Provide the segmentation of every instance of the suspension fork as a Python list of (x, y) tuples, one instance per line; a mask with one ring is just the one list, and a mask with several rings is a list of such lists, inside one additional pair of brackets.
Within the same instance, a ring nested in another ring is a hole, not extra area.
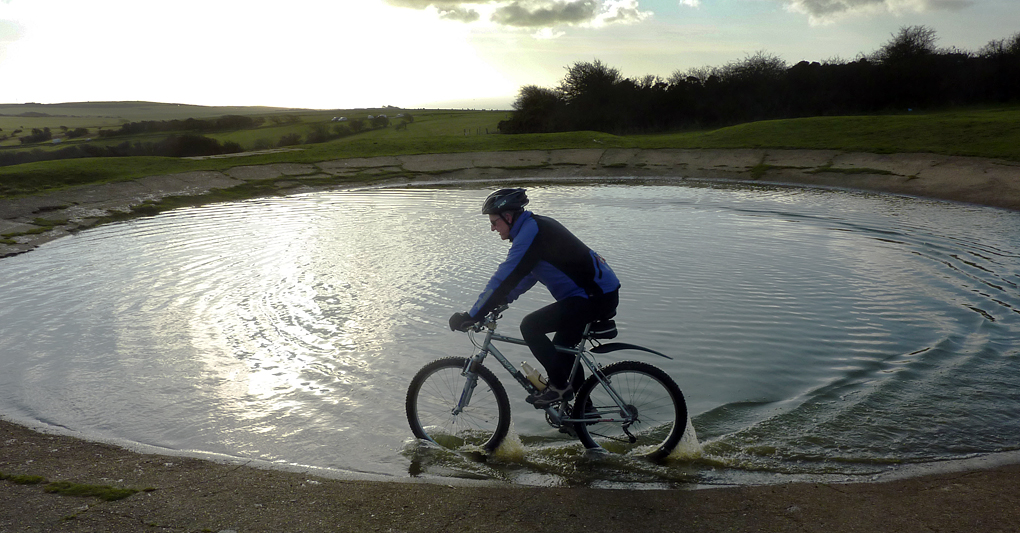
[(477, 364), (472, 357), (465, 365), (462, 374), (466, 379), (464, 387), (457, 403), (452, 409), (451, 414), (455, 415), (459, 415), (470, 403), (473, 392), (477, 384), (478, 377), (476, 372), (472, 370)]
[(466, 378), (465, 384), (458, 401), (451, 411), (452, 415), (459, 415), (470, 403), (473, 393), (478, 381), (478, 374), (477, 369), (488, 354), (490, 348), (493, 331), (490, 329), (486, 332), (485, 339), (479, 352), (467, 360), (460, 374)]

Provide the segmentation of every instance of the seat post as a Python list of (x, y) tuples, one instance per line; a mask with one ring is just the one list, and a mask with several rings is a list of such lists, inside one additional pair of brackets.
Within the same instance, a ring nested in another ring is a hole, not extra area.
[(581, 339), (580, 343), (578, 344), (578, 348), (581, 348), (586, 340), (588, 340), (591, 333), (592, 322), (588, 322), (585, 326)]

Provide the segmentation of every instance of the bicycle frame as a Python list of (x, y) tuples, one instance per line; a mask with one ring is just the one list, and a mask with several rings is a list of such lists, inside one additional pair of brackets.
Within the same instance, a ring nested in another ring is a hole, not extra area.
[[(477, 375), (474, 369), (490, 354), (502, 365), (527, 392), (532, 393), (538, 392), (536, 388), (521, 371), (517, 369), (499, 349), (493, 345), (494, 341), (524, 346), (528, 344), (522, 339), (495, 333), (496, 322), (500, 317), (499, 313), (505, 308), (494, 310), (480, 325), (475, 326), (472, 331), (485, 331), (484, 339), (481, 344), (473, 342), (480, 350), (468, 360), (463, 371), (467, 381), (457, 406), (453, 409), (453, 414), (459, 414), (465, 406), (469, 405), (472, 393), (477, 382)], [(591, 351), (585, 349), (585, 344), (589, 339), (590, 323), (585, 329), (580, 342), (574, 347), (556, 346), (559, 352), (575, 355), (571, 375), (583, 364), (599, 382), (619, 408), (620, 417), (583, 418), (583, 419), (570, 418), (566, 401), (560, 402), (556, 408), (551, 405), (543, 408), (547, 415), (549, 422), (556, 427), (579, 422), (610, 422), (623, 423), (625, 428), (634, 421), (634, 415), (621, 397), (603, 377)], [(644, 348), (622, 343), (614, 343), (611, 348), (609, 344), (599, 345), (595, 349), (609, 346), (602, 353), (628, 348), (642, 350), (669, 358), (663, 354)]]
[[(557, 346), (565, 369), (568, 355), (572, 357), (573, 381), (580, 380), (586, 367), (591, 373), (576, 389), (573, 396), (538, 405), (530, 398), (533, 407), (545, 413), (545, 421), (551, 426), (578, 439), (586, 450), (601, 450), (607, 453), (637, 454), (657, 460), (666, 458), (683, 438), (688, 414), (683, 392), (667, 372), (649, 363), (634, 360), (602, 361), (595, 356), (621, 350), (642, 351), (670, 358), (653, 350), (625, 343), (603, 341), (616, 337), (611, 323), (596, 321), (585, 326), (575, 346)], [(500, 306), (478, 321), (452, 328), (469, 333), (476, 350), (468, 357), (446, 356), (427, 363), (411, 379), (405, 402), (407, 419), (415, 436), (451, 450), (480, 445), (488, 452), (494, 452), (511, 432), (513, 406), (509, 403), (512, 396), (484, 359), (492, 355), (518, 383), (525, 392), (537, 393), (542, 386), (528, 369), (529, 377), (513, 365), (497, 343), (526, 346), (526, 340), (497, 333), (497, 324), (507, 307)]]

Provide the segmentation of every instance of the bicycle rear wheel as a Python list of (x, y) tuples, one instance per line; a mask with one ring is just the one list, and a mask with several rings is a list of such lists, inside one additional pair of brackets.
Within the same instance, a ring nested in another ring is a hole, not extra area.
[(578, 437), (586, 448), (601, 448), (612, 453), (642, 455), (656, 461), (668, 456), (680, 441), (686, 428), (687, 408), (682, 392), (670, 376), (663, 371), (649, 364), (633, 361), (624, 361), (608, 365), (600, 374), (620, 397), (631, 417), (629, 422), (622, 421), (627, 415), (595, 376), (590, 376), (578, 391), (572, 414), (572, 418), (613, 419), (617, 421), (597, 421), (574, 424)]
[(434, 361), (424, 366), (412, 379), (407, 394), (405, 403), (407, 418), (412, 431), (417, 438), (429, 440), (449, 449), (458, 449), (468, 446), (479, 446), (489, 453), (497, 448), (508, 433), (510, 422), (510, 404), (504, 388), (492, 372), (481, 365), (477, 366), (477, 382), (471, 392), (470, 402), (458, 413), (454, 412), (465, 389), (468, 381), (463, 372), (468, 360), (460, 357), (450, 357)]

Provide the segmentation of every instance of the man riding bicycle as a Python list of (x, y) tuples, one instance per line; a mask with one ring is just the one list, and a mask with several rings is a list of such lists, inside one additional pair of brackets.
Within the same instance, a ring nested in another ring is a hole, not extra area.
[[(469, 312), (459, 312), (450, 317), (451, 330), (465, 331), (500, 304), (512, 302), (538, 282), (546, 286), (557, 301), (525, 316), (520, 326), (523, 337), (535, 357), (546, 369), (548, 376), (548, 388), (527, 398), (537, 407), (544, 407), (552, 403), (571, 399), (583, 380), (582, 371), (570, 376), (574, 356), (558, 353), (556, 346), (576, 346), (589, 322), (614, 317), (619, 300), (619, 280), (603, 258), (588, 247), (556, 220), (524, 210), (529, 201), (524, 188), (499, 189), (489, 195), (483, 204), (482, 213), (488, 215), (492, 231), (497, 231), (502, 239), (512, 241), (507, 257), (498, 268)], [(551, 332), (556, 332), (552, 340), (546, 335)]]

